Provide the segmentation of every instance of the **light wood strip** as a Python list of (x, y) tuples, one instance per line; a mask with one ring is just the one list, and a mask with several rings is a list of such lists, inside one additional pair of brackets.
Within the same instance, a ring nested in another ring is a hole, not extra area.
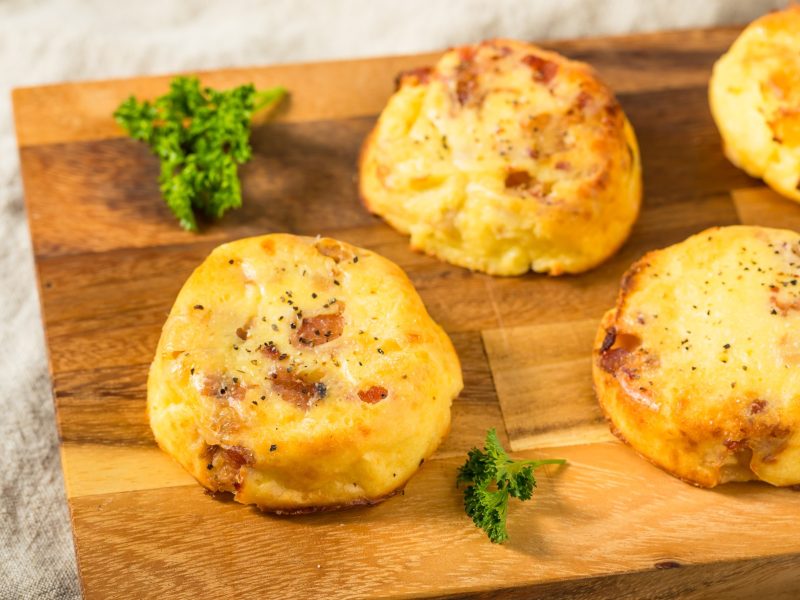
[[(409, 484), (405, 494), (371, 508), (293, 518), (276, 518), (229, 502), (212, 499), (195, 486), (80, 497), (71, 500), (86, 597), (188, 598), (239, 595), (255, 589), (261, 597), (301, 598), (404, 597), (452, 594), (537, 586), (578, 579), (705, 563), (704, 576), (714, 581), (720, 562), (756, 557), (760, 560), (800, 552), (794, 524), (800, 505), (800, 493), (755, 485), (733, 485), (719, 491), (702, 490), (685, 484), (651, 466), (618, 442), (560, 448), (555, 452), (522, 453), (526, 457), (563, 456), (570, 465), (560, 469), (549, 467), (538, 473), (538, 486), (532, 502), (511, 504), (508, 521), (511, 538), (504, 546), (490, 544), (464, 513), (454, 481), (460, 459), (435, 460), (425, 464)], [(767, 582), (740, 573), (737, 584), (762, 589)], [(797, 568), (784, 583), (798, 589)], [(650, 597), (650, 589), (637, 589), (634, 597)], [(693, 577), (693, 587), (704, 581)]]
[(800, 231), (800, 204), (790, 199), (783, 197), (769, 188), (759, 187), (733, 190), (732, 195), (740, 220), (744, 224), (789, 229)]
[(61, 447), (61, 457), (64, 470), (68, 498), (72, 499), (87, 496), (192, 485), (196, 485), (195, 480), (179, 465), (157, 447), (129, 446), (113, 446), (97, 444), (86, 444), (64, 443)]
[(591, 348), (598, 324), (597, 318), (578, 321), (554, 323), (483, 331), (483, 338), (512, 450), (517, 451), (532, 448), (551, 447), (613, 440), (594, 396), (591, 373)]

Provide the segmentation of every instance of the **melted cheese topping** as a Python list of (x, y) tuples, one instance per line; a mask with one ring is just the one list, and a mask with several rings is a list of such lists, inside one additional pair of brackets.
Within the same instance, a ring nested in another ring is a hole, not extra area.
[(430, 318), (408, 279), (398, 267), (374, 253), (329, 239), (316, 240), (285, 235), (271, 235), (238, 241), (218, 247), (186, 282), (165, 324), (148, 383), (148, 404), (152, 427), (159, 443), (210, 489), (235, 492), (238, 500), (278, 511), (369, 501), (386, 495), (401, 486), (436, 447), (449, 426), (449, 406), (462, 387), (459, 363), (448, 337)]
[(532, 270), (554, 274), (583, 271), (606, 259), (625, 240), (638, 212), (642, 188), (638, 150), (633, 132), (613, 95), (586, 65), (522, 42), (498, 40), (448, 51), (432, 69), (419, 69), (401, 76), (399, 90), (393, 95), (364, 147), (361, 162), (361, 193), (368, 207), (398, 229), (411, 235), (411, 245), (458, 265), (495, 274), (512, 275)]
[(618, 431), (644, 455), (686, 479), (709, 485), (728, 480), (760, 478), (778, 485), (800, 484), (800, 343), (800, 235), (791, 231), (738, 226), (708, 230), (672, 247), (646, 255), (627, 273), (616, 310), (607, 315), (597, 344), (595, 377), (601, 402)]

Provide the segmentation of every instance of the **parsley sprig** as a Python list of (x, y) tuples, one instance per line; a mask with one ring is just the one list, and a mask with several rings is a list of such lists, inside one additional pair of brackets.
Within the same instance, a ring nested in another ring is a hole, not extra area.
[(495, 430), (491, 429), (487, 433), (483, 451), (475, 448), (469, 451), (467, 461), (458, 470), (457, 484), (468, 484), (464, 491), (464, 505), (467, 515), (471, 517), (476, 526), (484, 530), (493, 543), (501, 543), (508, 538), (506, 523), (510, 496), (524, 501), (531, 499), (536, 483), (533, 470), (543, 465), (552, 464), (565, 464), (565, 459), (519, 460), (512, 460), (502, 447)]
[(177, 77), (172, 80), (169, 92), (153, 101), (139, 101), (132, 95), (114, 111), (115, 120), (135, 139), (147, 143), (161, 162), (159, 182), (163, 197), (183, 228), (197, 232), (196, 211), (212, 219), (221, 217), (228, 209), (241, 207), (241, 191), (237, 167), (247, 162), (252, 154), (249, 138), (252, 117), (255, 112), (278, 103), (287, 92), (282, 86), (259, 91), (251, 83), (223, 91), (201, 86), (197, 77)]

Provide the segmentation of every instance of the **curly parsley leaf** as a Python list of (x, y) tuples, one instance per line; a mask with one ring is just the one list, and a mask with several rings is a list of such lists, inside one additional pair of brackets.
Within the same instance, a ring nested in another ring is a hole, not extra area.
[(252, 83), (223, 91), (201, 86), (197, 77), (177, 77), (171, 82), (169, 92), (153, 101), (139, 101), (133, 95), (122, 103), (113, 114), (116, 120), (132, 138), (146, 143), (161, 162), (159, 181), (163, 198), (184, 229), (198, 231), (196, 214), (200, 213), (210, 219), (220, 218), (228, 209), (241, 207), (241, 190), (238, 174), (238, 166), (247, 162), (252, 154), (249, 138), (252, 118), (255, 112), (277, 104), (286, 94), (286, 89), (280, 86), (257, 92)]
[(471, 517), (476, 526), (484, 530), (493, 543), (501, 543), (508, 538), (506, 523), (509, 498), (514, 497), (523, 501), (531, 499), (536, 483), (533, 470), (545, 464), (565, 464), (564, 459), (520, 460), (516, 461), (510, 458), (503, 448), (494, 429), (490, 429), (487, 434), (483, 451), (475, 448), (469, 451), (466, 462), (458, 470), (457, 485), (467, 484), (464, 490), (464, 505), (467, 515)]

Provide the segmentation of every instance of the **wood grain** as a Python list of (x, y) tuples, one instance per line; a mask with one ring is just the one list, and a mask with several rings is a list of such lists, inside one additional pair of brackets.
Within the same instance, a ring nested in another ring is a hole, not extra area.
[[(62, 456), (84, 592), (87, 598), (310, 597), (706, 598), (795, 597), (800, 593), (800, 542), (794, 532), (800, 494), (756, 484), (727, 485), (713, 491), (696, 489), (666, 475), (611, 438), (592, 395), (588, 353), (599, 318), (614, 301), (622, 273), (644, 252), (677, 242), (707, 227), (742, 222), (800, 228), (800, 206), (779, 198), (726, 161), (706, 103), (706, 85), (712, 63), (738, 33), (732, 28), (559, 42), (547, 45), (592, 64), (613, 87), (637, 132), (644, 166), (645, 204), (629, 241), (609, 262), (582, 276), (495, 278), (461, 269), (408, 250), (408, 240), (365, 212), (356, 196), (355, 163), (361, 142), (391, 92), (396, 71), (432, 62), (433, 55), (203, 72), (204, 82), (221, 87), (253, 80), (259, 87), (283, 82), (293, 93), (274, 121), (254, 128), (254, 159), (241, 170), (245, 206), (194, 235), (179, 230), (158, 196), (156, 162), (141, 145), (122, 138), (109, 113), (129, 93), (151, 96), (164, 90), (170, 77), (64, 84), (14, 91), (15, 119), (62, 445)], [(184, 280), (214, 246), (226, 240), (273, 231), (332, 235), (383, 254), (406, 270), (433, 316), (450, 333), (464, 369), (465, 390), (454, 404), (451, 434), (401, 495), (375, 507), (296, 518), (276, 518), (209, 495), (154, 445), (144, 411), (147, 371), (164, 319)], [(511, 505), (510, 540), (504, 547), (490, 544), (465, 515), (454, 483), (456, 467), (492, 426), (520, 456), (562, 456), (570, 465), (542, 471), (534, 502)]]
[[(452, 593), (483, 592), (494, 589), (527, 588), (532, 595), (538, 586), (604, 575), (664, 570), (664, 566), (688, 566), (711, 560), (718, 565), (757, 555), (781, 560), (797, 546), (794, 524), (800, 505), (800, 494), (763, 485), (739, 485), (713, 492), (688, 486), (641, 460), (630, 461), (628, 450), (617, 443), (558, 448), (535, 456), (564, 456), (570, 466), (542, 470), (535, 502), (512, 504), (508, 521), (514, 536), (504, 545), (491, 545), (469, 522), (452, 487), (459, 458), (427, 462), (409, 484), (404, 495), (372, 508), (294, 518), (273, 517), (229, 502), (211, 499), (197, 486), (171, 487), (75, 497), (71, 500), (78, 539), (85, 541), (82, 565), (85, 580), (94, 582), (86, 597), (189, 598), (198, 596), (242, 596), (253, 590), (279, 590), (281, 598), (407, 597), (440, 594), (444, 587)], [(120, 564), (136, 565), (137, 569), (118, 569)], [(730, 527), (730, 514), (736, 514), (736, 527)], [(713, 568), (702, 577), (713, 580)], [(700, 585), (697, 574), (690, 583)]]

